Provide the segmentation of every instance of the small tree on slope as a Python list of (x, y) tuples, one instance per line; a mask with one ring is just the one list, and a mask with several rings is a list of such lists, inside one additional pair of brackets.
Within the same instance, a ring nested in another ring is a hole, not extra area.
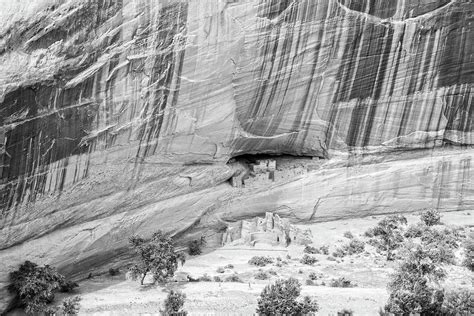
[(137, 236), (132, 236), (130, 239), (130, 244), (139, 256), (139, 262), (133, 265), (130, 269), (133, 279), (137, 279), (140, 278), (140, 282), (143, 286), (144, 278), (149, 274), (153, 274), (154, 282), (164, 282), (173, 276), (178, 267), (178, 262), (184, 265), (185, 259), (184, 254), (176, 252), (171, 239), (160, 231), (157, 231), (149, 241)]
[(393, 260), (393, 251), (399, 247), (402, 243), (404, 239), (402, 235), (402, 226), (406, 225), (408, 220), (403, 216), (398, 216), (389, 216), (380, 221), (377, 225), (373, 230), (373, 235), (379, 238), (379, 242), (378, 247), (386, 252), (386, 256), (387, 260)]

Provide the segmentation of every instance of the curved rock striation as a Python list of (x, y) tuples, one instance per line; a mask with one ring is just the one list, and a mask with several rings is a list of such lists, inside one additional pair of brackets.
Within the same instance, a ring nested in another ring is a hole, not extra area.
[[(0, 282), (5, 282), (5, 272), (27, 258), (62, 266), (69, 274), (80, 275), (88, 267), (100, 267), (105, 260), (125, 258), (126, 236), (138, 231), (148, 232), (165, 227), (183, 240), (206, 230), (217, 236), (229, 222), (261, 215), (270, 210), (298, 221), (321, 220), (406, 209), (415, 210), (430, 206), (446, 210), (473, 208), (474, 199), (471, 164), (474, 140), (474, 4), (471, 0), (364, 1), (346, 0), (159, 0), (36, 0), (27, 2), (0, 0), (0, 195), (0, 260), (7, 263), (0, 273)], [(317, 156), (329, 160), (322, 168), (284, 186), (255, 192), (232, 189), (225, 181), (241, 170), (225, 162), (238, 155), (263, 153)]]

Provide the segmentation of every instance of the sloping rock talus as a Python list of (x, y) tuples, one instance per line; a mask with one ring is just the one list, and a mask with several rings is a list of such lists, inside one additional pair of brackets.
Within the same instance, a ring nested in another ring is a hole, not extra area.
[[(208, 230), (218, 234), (228, 221), (258, 216), (269, 210), (297, 221), (320, 220), (404, 209), (414, 210), (430, 206), (446, 210), (473, 208), (473, 191), (471, 161), (474, 151), (474, 2), (467, 0), (368, 1), (342, 0), (119, 0), (35, 0), (27, 2), (0, 0), (0, 241), (0, 282), (6, 283), (6, 272), (27, 258), (55, 264), (74, 276), (124, 255), (127, 235), (165, 228), (183, 239)], [(225, 182), (238, 170), (225, 162), (236, 155), (264, 153), (318, 156), (330, 160), (320, 169), (287, 186), (285, 191), (274, 188), (241, 196)]]

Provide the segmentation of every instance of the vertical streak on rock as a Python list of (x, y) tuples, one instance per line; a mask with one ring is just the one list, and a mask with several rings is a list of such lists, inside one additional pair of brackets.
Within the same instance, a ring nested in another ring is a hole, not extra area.
[(164, 131), (162, 127), (166, 115), (172, 115), (169, 111), (169, 105), (176, 105), (179, 89), (180, 74), (176, 72), (176, 67), (180, 71), (182, 68), (184, 49), (179, 45), (185, 34), (185, 29), (187, 18), (187, 2), (178, 1), (162, 8), (155, 20), (156, 35), (152, 39), (151, 45), (156, 56), (153, 60), (147, 91), (145, 109), (142, 116), (144, 122), (139, 133), (140, 144), (137, 154), (137, 159), (143, 159), (148, 156), (153, 155), (157, 150), (160, 137)]

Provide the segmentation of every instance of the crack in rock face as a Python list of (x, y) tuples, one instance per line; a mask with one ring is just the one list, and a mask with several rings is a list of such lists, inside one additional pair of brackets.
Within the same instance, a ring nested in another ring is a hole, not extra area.
[(418, 17), (440, 9), (455, 1), (452, 0), (418, 0), (414, 1), (400, 0), (388, 1), (366, 0), (335, 0), (342, 5), (351, 10), (374, 16), (381, 19), (386, 19), (403, 20)]

